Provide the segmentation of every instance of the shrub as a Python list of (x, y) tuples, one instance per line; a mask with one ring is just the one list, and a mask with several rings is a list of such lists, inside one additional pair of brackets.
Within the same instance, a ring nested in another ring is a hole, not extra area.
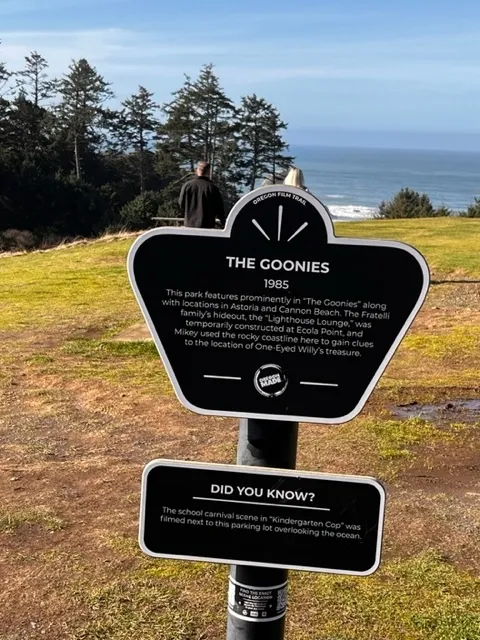
[(475, 202), (473, 204), (469, 205), (466, 211), (460, 213), (461, 217), (476, 218), (480, 218), (480, 198), (475, 198)]
[(123, 224), (130, 229), (143, 229), (155, 226), (152, 217), (159, 215), (159, 208), (161, 201), (160, 193), (155, 191), (147, 191), (137, 197), (122, 208), (120, 212), (120, 217)]
[(448, 217), (453, 215), (453, 213), (451, 209), (445, 206), (440, 206), (442, 207), (437, 208), (435, 214), (436, 217)]
[(7, 229), (6, 231), (0, 233), (0, 251), (27, 251), (32, 249), (37, 245), (37, 240), (35, 236), (30, 230)]
[(446, 211), (450, 211), (444, 207), (436, 211), (428, 195), (419, 193), (409, 188), (404, 188), (396, 194), (392, 200), (382, 202), (379, 208), (378, 217), (390, 219), (397, 218), (411, 218), (434, 217), (441, 215), (449, 215)]

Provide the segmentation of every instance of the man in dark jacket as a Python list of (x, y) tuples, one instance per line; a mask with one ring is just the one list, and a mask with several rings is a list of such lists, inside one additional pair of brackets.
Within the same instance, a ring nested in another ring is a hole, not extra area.
[(183, 185), (179, 199), (179, 204), (185, 217), (185, 227), (208, 228), (214, 228), (216, 219), (218, 217), (223, 227), (225, 223), (225, 213), (223, 200), (220, 192), (218, 188), (209, 178), (210, 170), (210, 164), (207, 162), (199, 162), (196, 172), (196, 177)]

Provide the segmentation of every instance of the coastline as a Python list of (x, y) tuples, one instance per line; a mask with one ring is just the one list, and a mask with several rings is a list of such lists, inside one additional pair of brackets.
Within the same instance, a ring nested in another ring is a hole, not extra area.
[(330, 211), (336, 220), (362, 220), (374, 218), (382, 201), (391, 199), (403, 188), (409, 188), (428, 195), (436, 209), (445, 205), (456, 215), (467, 208), (480, 194), (478, 179), (480, 172), (480, 153), (419, 150), (333, 147), (291, 145), (291, 151), (295, 158), (295, 165), (303, 170), (308, 188)]

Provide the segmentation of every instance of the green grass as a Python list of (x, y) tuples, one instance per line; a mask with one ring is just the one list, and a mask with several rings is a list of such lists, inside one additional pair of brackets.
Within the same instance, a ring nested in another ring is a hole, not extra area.
[(135, 578), (127, 581), (118, 580), (107, 587), (101, 587), (91, 591), (86, 601), (82, 599), (82, 603), (94, 612), (91, 621), (71, 635), (72, 640), (155, 640), (189, 640), (195, 636), (195, 621), (189, 612), (178, 607), (178, 591), (164, 586), (155, 579)]
[[(53, 403), (57, 389), (43, 382), (42, 374), (55, 374), (61, 381), (73, 378), (85, 381), (86, 390), (97, 380), (107, 381), (117, 390), (135, 387), (135, 392), (153, 394), (173, 392), (152, 342), (122, 342), (113, 339), (118, 330), (142, 319), (127, 278), (125, 262), (132, 238), (74, 246), (60, 250), (0, 259), (0, 336), (3, 340), (0, 356), (0, 385), (9, 386), (18, 368), (25, 367), (27, 381), (33, 380), (31, 392)], [(432, 551), (409, 559), (410, 549), (404, 549), (400, 559), (386, 563), (374, 576), (363, 578), (292, 573), (291, 604), (288, 619), (288, 637), (294, 640), (480, 640), (480, 588), (477, 580)], [(82, 614), (71, 624), (71, 640), (209, 640), (225, 637), (227, 567), (180, 562), (154, 561), (140, 557), (136, 541), (121, 533), (105, 545), (118, 560), (115, 576), (101, 581), (76, 577), (74, 600)], [(442, 429), (422, 419), (393, 420), (384, 405), (371, 408), (353, 422), (330, 430), (327, 436), (308, 436), (308, 447), (299, 453), (312, 469), (329, 458), (352, 461), (353, 450), (363, 472), (393, 479), (397, 470), (408, 466), (423, 446), (447, 443), (453, 447), (470, 433), (462, 424)], [(421, 402), (447, 391), (454, 397), (458, 390), (469, 394), (478, 382), (478, 353), (480, 344), (478, 327), (461, 325), (449, 330), (431, 329), (409, 334), (380, 385), (387, 405), (407, 396)], [(336, 224), (338, 235), (404, 240), (422, 250), (435, 273), (454, 278), (480, 278), (479, 221), (459, 219), (347, 222)], [(67, 524), (52, 511), (26, 508), (0, 511), (0, 532), (11, 534), (35, 527), (56, 532)]]
[(0, 258), (0, 274), (2, 286), (0, 292), (0, 329), (38, 328), (51, 325), (84, 327), (96, 323), (101, 324), (103, 328), (139, 319), (139, 313), (126, 275), (126, 257), (132, 242), (131, 238), (77, 245), (59, 250), (4, 258)]
[(454, 440), (465, 428), (463, 424), (452, 425), (450, 430), (443, 430), (436, 427), (432, 422), (419, 418), (411, 418), (404, 420), (384, 420), (377, 418), (365, 418), (360, 420), (360, 428), (374, 436), (374, 444), (381, 459), (386, 460), (391, 460), (399, 458), (415, 458), (414, 447), (423, 444), (433, 444), (441, 441), (446, 442)]
[[(133, 238), (121, 238), (116, 240), (76, 245), (59, 250), (40, 252), (0, 259), (0, 329), (40, 328), (51, 325), (84, 327), (97, 323), (105, 330), (128, 324), (141, 318), (129, 284), (126, 271), (126, 259)], [(411, 244), (423, 252), (432, 268), (442, 273), (449, 273), (458, 270), (473, 278), (480, 276), (480, 253), (478, 249), (480, 234), (480, 221), (458, 218), (451, 218), (384, 221), (380, 220), (350, 223), (336, 223), (338, 236), (397, 239)]]
[(139, 341), (113, 341), (103, 340), (78, 339), (67, 341), (62, 349), (66, 354), (81, 356), (92, 359), (104, 359), (110, 357), (120, 357), (141, 358), (158, 360), (158, 352), (153, 342)]
[(323, 576), (314, 578), (306, 574), (299, 577), (294, 585), (299, 588), (292, 598), (292, 614), (288, 623), (296, 640), (400, 640), (478, 640), (480, 636), (480, 581), (446, 563), (439, 555), (432, 551), (410, 559), (391, 562), (374, 575), (365, 579)]
[[(439, 428), (435, 422), (416, 417), (405, 419), (392, 419), (389, 410), (382, 409), (377, 415), (364, 414), (350, 422), (339, 426), (320, 437), (316, 437), (314, 432), (306, 433), (300, 431), (300, 442), (298, 460), (299, 467), (321, 472), (330, 471), (374, 476), (388, 483), (392, 483), (414, 460), (421, 460), (422, 464), (429, 464), (438, 450), (463, 446), (476, 426), (460, 422), (458, 417), (450, 422), (446, 419)], [(336, 466), (332, 468), (332, 460)]]
[[(296, 640), (480, 640), (480, 581), (464, 571), (454, 568), (437, 552), (429, 551), (413, 557), (384, 563), (375, 575), (363, 578), (292, 572), (290, 582), (290, 599), (287, 617), (287, 637)], [(84, 584), (74, 597), (94, 613), (90, 620), (72, 633), (72, 640), (192, 640), (202, 638), (214, 639), (225, 637), (226, 601), (228, 569), (224, 566), (159, 560), (143, 560), (139, 568), (122, 573), (119, 577), (102, 585)]]
[(36, 525), (50, 532), (56, 532), (64, 529), (66, 525), (65, 521), (47, 509), (40, 509), (27, 508), (18, 510), (0, 510), (0, 532), (7, 533), (14, 533), (24, 526), (31, 526)]
[(480, 241), (480, 220), (461, 218), (455, 218), (388, 220), (375, 220), (362, 222), (348, 223), (341, 222), (335, 225), (337, 235), (367, 238), (379, 238), (403, 241), (417, 248), (425, 257), (431, 269), (437, 276), (441, 274), (450, 274), (458, 271), (471, 278), (478, 278), (480, 274), (480, 252), (478, 248)]
[[(143, 393), (156, 394), (160, 391), (165, 394), (173, 393), (168, 377), (162, 365), (159, 355), (153, 342), (145, 342), (139, 341), (129, 342), (102, 340), (76, 339), (68, 341), (64, 344), (50, 368), (51, 372), (62, 371), (64, 376), (71, 376), (85, 380), (92, 379), (106, 380), (119, 385), (128, 385), (132, 387), (141, 388)], [(50, 369), (46, 366), (45, 371)]]
[[(129, 572), (102, 586), (94, 586), (90, 583), (84, 584), (74, 597), (81, 604), (96, 613), (87, 624), (74, 631), (71, 636), (72, 640), (192, 640), (202, 637), (202, 630), (218, 624), (220, 606), (226, 601), (227, 575), (226, 567), (210, 566), (204, 564), (146, 560), (141, 562), (141, 568)], [(205, 602), (205, 594), (210, 595)]]
[(402, 344), (402, 347), (416, 352), (421, 355), (436, 359), (451, 358), (459, 359), (470, 356), (480, 348), (480, 326), (456, 326), (450, 331), (440, 334), (413, 334), (406, 336)]

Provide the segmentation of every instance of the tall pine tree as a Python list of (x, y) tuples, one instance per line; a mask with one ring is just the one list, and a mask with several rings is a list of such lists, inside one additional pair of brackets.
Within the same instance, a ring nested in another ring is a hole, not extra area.
[(282, 132), (286, 127), (285, 123), (281, 120), (278, 111), (264, 99), (254, 95), (243, 97), (238, 115), (238, 133), (240, 141), (241, 157), (239, 164), (241, 169), (243, 182), (250, 190), (254, 189), (258, 179), (271, 172), (275, 175), (279, 169), (289, 167), (293, 158), (284, 154), (288, 147), (282, 136)]
[(57, 84), (57, 89), (62, 99), (61, 103), (58, 108), (58, 117), (69, 141), (73, 148), (76, 179), (80, 180), (82, 176), (82, 156), (90, 146), (100, 145), (102, 141), (101, 130), (104, 123), (105, 110), (103, 106), (106, 101), (114, 97), (114, 93), (110, 90), (110, 85), (85, 58), (78, 61), (73, 61), (69, 68), (69, 72)]
[(265, 116), (268, 104), (263, 98), (258, 98), (254, 93), (253, 95), (242, 98), (241, 105), (238, 115), (238, 128), (240, 141), (241, 157), (239, 164), (242, 171), (244, 184), (251, 190), (253, 190), (258, 179), (266, 173), (268, 169), (265, 151), (265, 142), (267, 137), (266, 120)]
[(49, 154), (50, 135), (52, 124), (52, 117), (48, 110), (42, 106), (42, 102), (53, 96), (54, 87), (46, 72), (48, 65), (47, 61), (37, 52), (32, 52), (25, 60), (25, 68), (17, 74), (17, 85), (19, 92), (12, 105), (11, 119), (17, 145), (22, 151), (26, 160), (34, 163), (41, 157), (46, 158)]
[(4, 96), (6, 92), (8, 82), (11, 76), (11, 74), (4, 63), (0, 61), (0, 153), (4, 152), (6, 147), (10, 129), (8, 121), (9, 103)]
[[(6, 64), (0, 61), (0, 100), (3, 96), (6, 91), (9, 79), (13, 74), (7, 70)], [(0, 43), (1, 45), (1, 40)]]
[(122, 103), (123, 110), (121, 111), (118, 126), (118, 135), (123, 151), (131, 154), (133, 150), (132, 160), (138, 174), (140, 195), (144, 193), (147, 179), (153, 172), (153, 154), (150, 148), (153, 140), (153, 134), (158, 130), (159, 122), (156, 116), (158, 105), (154, 102), (152, 93), (140, 85), (138, 92)]
[(180, 89), (173, 93), (173, 100), (162, 107), (165, 122), (160, 126), (158, 131), (159, 151), (161, 156), (169, 155), (170, 163), (176, 164), (178, 171), (184, 170), (193, 173), (195, 169), (195, 165), (202, 156), (202, 151), (198, 144), (199, 130), (199, 123), (196, 110), (194, 89), (190, 76), (185, 76), (184, 84)]
[(49, 66), (47, 62), (38, 52), (34, 51), (30, 55), (25, 57), (25, 68), (17, 74), (19, 78), (18, 83), (26, 98), (33, 104), (35, 108), (39, 107), (43, 101), (52, 97), (54, 92), (54, 83), (50, 80), (46, 70)]
[(194, 106), (196, 127), (195, 136), (197, 148), (201, 150), (202, 158), (211, 164), (212, 175), (215, 175), (218, 159), (224, 144), (231, 143), (233, 135), (233, 123), (236, 112), (233, 102), (227, 97), (220, 85), (219, 78), (214, 74), (214, 65), (208, 64), (203, 67), (198, 78), (192, 86), (192, 94)]
[(289, 150), (289, 146), (283, 138), (282, 133), (287, 130), (287, 124), (282, 120), (278, 111), (273, 105), (269, 104), (265, 116), (265, 130), (266, 134), (265, 147), (265, 159), (268, 169), (271, 173), (273, 183), (275, 183), (275, 179), (280, 171), (288, 169), (292, 164), (296, 157), (285, 154)]

